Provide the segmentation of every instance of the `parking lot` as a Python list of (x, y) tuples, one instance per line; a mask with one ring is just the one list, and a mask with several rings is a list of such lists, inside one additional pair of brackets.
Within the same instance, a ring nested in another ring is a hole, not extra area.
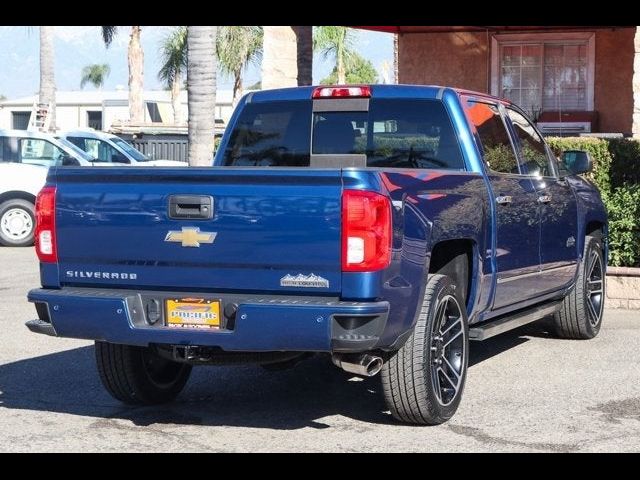
[(472, 347), (469, 374), (461, 407), (451, 422), (434, 428), (397, 425), (385, 409), (379, 390), (378, 378), (362, 380), (336, 369), (324, 357), (314, 358), (289, 371), (267, 372), (256, 366), (196, 368), (185, 391), (176, 403), (166, 406), (131, 408), (117, 403), (102, 388), (95, 368), (92, 342), (47, 337), (30, 333), (24, 326), (24, 321), (34, 317), (34, 309), (26, 300), (27, 289), (38, 286), (38, 266), (33, 249), (0, 249), (0, 451), (356, 451), (493, 451), (539, 451), (562, 452), (591, 451), (640, 451), (640, 314), (607, 310), (601, 335), (591, 342), (550, 339), (540, 325), (527, 326)]

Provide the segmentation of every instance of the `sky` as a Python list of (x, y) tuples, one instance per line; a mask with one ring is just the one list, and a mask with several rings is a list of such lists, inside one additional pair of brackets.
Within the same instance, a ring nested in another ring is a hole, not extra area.
[[(86, 65), (107, 63), (112, 70), (102, 89), (113, 90), (120, 86), (126, 88), (128, 80), (127, 49), (130, 27), (119, 27), (118, 35), (108, 49), (104, 46), (99, 26), (55, 26), (56, 84), (58, 90), (80, 90), (81, 69)], [(39, 27), (5, 26), (0, 28), (0, 94), (10, 99), (36, 94), (39, 87)], [(161, 63), (159, 55), (160, 41), (175, 27), (165, 26), (147, 26), (142, 29), (142, 43), (145, 55), (144, 80), (145, 89), (155, 90), (164, 88), (156, 77)], [(356, 49), (366, 58), (371, 60), (380, 75), (385, 61), (392, 66), (393, 56), (393, 38), (391, 34), (363, 31), (356, 31)], [(314, 55), (313, 79), (316, 84), (332, 70), (331, 62)], [(248, 87), (260, 79), (260, 65), (248, 67), (244, 77), (244, 85)], [(218, 88), (225, 89), (233, 87), (230, 79), (218, 76)], [(85, 90), (94, 89), (92, 85), (86, 85)]]

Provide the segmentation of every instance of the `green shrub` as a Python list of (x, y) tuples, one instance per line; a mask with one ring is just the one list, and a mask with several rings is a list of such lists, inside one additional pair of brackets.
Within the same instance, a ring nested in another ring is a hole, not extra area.
[(563, 150), (587, 150), (594, 160), (594, 172), (589, 176), (599, 188), (609, 216), (609, 264), (613, 266), (640, 266), (640, 141), (626, 138), (607, 139), (584, 137), (550, 137), (547, 141), (558, 157)]
[(593, 172), (587, 175), (596, 185), (601, 192), (606, 192), (610, 190), (610, 170), (612, 162), (612, 158), (609, 149), (608, 141), (605, 139), (586, 137), (548, 137), (546, 140), (556, 155), (560, 158), (562, 151), (568, 150), (583, 150), (589, 152), (593, 160), (594, 164)]
[(602, 197), (607, 208), (609, 217), (609, 264), (613, 266), (626, 266), (635, 267), (640, 266), (640, 184), (627, 184), (614, 188)]
[(640, 184), (640, 141), (627, 138), (617, 138), (615, 139), (609, 139), (609, 149), (612, 159), (610, 174), (611, 184), (613, 188), (621, 186), (626, 183), (629, 184)]

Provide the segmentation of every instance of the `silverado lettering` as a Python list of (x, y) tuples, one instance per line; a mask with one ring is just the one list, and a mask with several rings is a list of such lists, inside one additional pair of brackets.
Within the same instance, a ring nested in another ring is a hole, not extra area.
[(71, 278), (106, 279), (137, 280), (137, 273), (118, 273), (114, 272), (86, 271), (81, 271), (67, 270), (66, 273), (66, 277)]
[[(604, 305), (608, 223), (599, 192), (587, 178), (592, 164), (587, 152), (571, 151), (557, 159), (532, 121), (513, 103), (484, 94), (434, 86), (383, 85), (351, 86), (261, 90), (242, 97), (222, 139), (211, 168), (52, 168), (36, 203), (36, 251), (41, 263), (41, 287), (27, 294), (40, 317), (26, 323), (36, 333), (95, 340), (97, 367), (106, 390), (126, 404), (154, 404), (171, 401), (182, 391), (194, 364), (224, 365), (242, 360), (260, 364), (267, 370), (289, 368), (312, 354), (326, 354), (335, 365), (354, 375), (382, 377), (380, 389), (393, 418), (407, 423), (438, 424), (451, 419), (462, 399), (472, 343), (547, 317), (550, 333), (564, 338), (589, 339), (601, 329)], [(137, 273), (111, 270), (128, 265)]]

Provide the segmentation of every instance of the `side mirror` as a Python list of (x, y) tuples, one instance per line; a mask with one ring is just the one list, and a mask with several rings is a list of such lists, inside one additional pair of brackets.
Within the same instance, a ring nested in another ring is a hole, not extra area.
[(569, 150), (563, 152), (561, 160), (565, 167), (570, 173), (575, 175), (590, 172), (593, 167), (593, 162), (589, 153), (585, 151), (575, 150)]
[(80, 162), (75, 158), (69, 155), (64, 155), (62, 158), (61, 164), (64, 166), (79, 166)]

